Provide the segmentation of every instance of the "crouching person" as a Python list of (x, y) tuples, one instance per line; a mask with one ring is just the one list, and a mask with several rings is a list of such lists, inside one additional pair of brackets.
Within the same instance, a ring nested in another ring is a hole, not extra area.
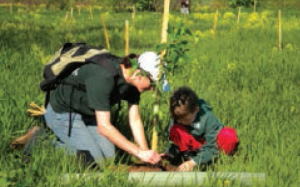
[[(153, 85), (157, 82), (159, 56), (152, 52), (146, 52), (138, 57), (138, 69), (132, 69), (132, 64), (113, 55), (108, 56), (109, 62), (113, 67), (116, 74), (113, 74), (104, 67), (94, 63), (88, 63), (81, 66), (77, 69), (64, 80), (67, 84), (59, 84), (55, 90), (51, 91), (50, 99), (45, 116), (47, 125), (59, 139), (57, 145), (65, 148), (70, 153), (84, 152), (90, 154), (93, 160), (101, 164), (105, 158), (113, 158), (115, 155), (115, 145), (144, 162), (152, 164), (156, 164), (161, 160), (161, 156), (155, 151), (149, 149), (145, 136), (143, 124), (140, 115), (139, 106), (140, 94), (149, 90), (153, 90)], [(110, 120), (111, 116), (110, 110), (113, 105), (117, 104), (121, 100), (127, 101), (128, 107), (129, 124), (136, 143), (129, 141), (114, 125)], [(78, 89), (72, 85), (80, 83), (85, 86), (85, 90)]]
[(172, 164), (179, 165), (178, 171), (192, 171), (195, 166), (202, 166), (210, 163), (218, 156), (221, 151), (228, 155), (233, 155), (239, 145), (239, 141), (235, 130), (229, 127), (225, 127), (215, 116), (212, 112), (210, 106), (203, 100), (198, 98), (195, 92), (188, 87), (180, 87), (174, 91), (170, 98), (170, 107), (169, 107), (172, 118), (173, 118), (169, 128), (169, 139), (173, 142), (167, 150), (167, 156)]

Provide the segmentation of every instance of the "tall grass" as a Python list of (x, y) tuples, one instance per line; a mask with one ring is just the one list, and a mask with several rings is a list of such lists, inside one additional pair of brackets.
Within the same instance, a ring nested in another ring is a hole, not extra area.
[[(176, 68), (171, 89), (181, 85), (187, 85), (191, 87), (203, 98), (209, 102), (218, 118), (226, 125), (236, 128), (241, 141), (240, 155), (234, 158), (222, 156), (216, 164), (215, 171), (226, 171), (264, 172), (267, 176), (266, 181), (262, 186), (282, 186), (297, 187), (300, 182), (299, 176), (300, 162), (299, 129), (300, 113), (300, 78), (299, 74), (300, 66), (299, 60), (300, 26), (299, 12), (282, 12), (283, 20), (283, 51), (278, 53), (277, 46), (276, 11), (263, 11), (256, 14), (247, 13), (247, 10), (242, 10), (240, 21), (237, 25), (237, 10), (221, 10), (219, 14), (218, 26), (213, 39), (211, 33), (214, 12), (196, 13), (183, 17), (174, 12), (170, 17), (170, 26), (176, 28), (177, 23), (182, 22), (193, 32), (193, 36), (188, 37), (190, 51), (186, 61), (180, 60), (180, 68)], [(63, 43), (69, 41), (83, 41), (95, 45), (101, 44), (105, 47), (105, 42), (101, 25), (100, 12), (94, 12), (93, 20), (89, 20), (89, 12), (82, 10), (80, 17), (75, 10), (72, 30), (69, 29), (69, 20), (64, 31), (64, 12), (48, 12), (39, 8), (37, 12), (29, 12), (21, 11), (19, 15), (15, 14), (11, 15), (8, 8), (2, 7), (0, 17), (0, 72), (0, 124), (2, 128), (0, 135), (2, 139), (0, 146), (1, 155), (0, 160), (0, 185), (37, 186), (58, 186), (60, 175), (64, 173), (84, 172), (92, 171), (78, 162), (74, 157), (66, 155), (60, 150), (55, 149), (45, 141), (35, 149), (29, 159), (20, 152), (12, 151), (9, 147), (9, 143), (13, 138), (22, 134), (30, 127), (35, 124), (41, 125), (40, 119), (31, 118), (26, 113), (30, 100), (42, 105), (44, 95), (39, 89), (39, 83), (42, 79), (42, 69), (44, 64), (59, 47)], [(137, 12), (134, 24), (130, 22), (130, 52), (140, 53), (146, 50), (154, 50), (155, 45), (160, 42), (161, 14), (157, 13), (146, 13)], [(120, 56), (124, 54), (124, 19), (130, 20), (130, 13), (113, 13), (105, 12), (105, 20), (112, 52)], [(126, 182), (126, 172), (114, 173), (112, 169), (106, 168), (100, 168), (108, 176), (100, 181), (93, 181), (74, 180), (67, 186), (136, 186)], [(142, 95), (141, 111), (149, 143), (151, 133), (153, 93), (149, 92)], [(168, 99), (169, 93), (164, 93), (161, 104), (161, 112), (160, 151), (163, 151), (167, 140), (165, 130), (169, 119), (168, 110)], [(119, 119), (120, 127), (126, 129), (127, 119), (126, 111), (124, 108)], [(117, 162), (123, 157), (130, 161), (134, 158), (119, 154)], [(128, 130), (126, 136), (132, 138)]]

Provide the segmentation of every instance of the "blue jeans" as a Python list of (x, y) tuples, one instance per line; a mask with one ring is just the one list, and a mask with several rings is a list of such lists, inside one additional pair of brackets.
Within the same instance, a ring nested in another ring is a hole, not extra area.
[(101, 164), (104, 160), (102, 159), (113, 158), (115, 154), (115, 148), (114, 144), (105, 137), (98, 133), (97, 129), (97, 125), (95, 117), (91, 117), (87, 118), (77, 113), (73, 112), (71, 118), (72, 122), (71, 137), (68, 136), (69, 128), (69, 118), (70, 120), (69, 112), (60, 113), (56, 113), (52, 108), (50, 104), (48, 104), (45, 116), (45, 118), (47, 125), (53, 132), (57, 136), (59, 140), (56, 145), (64, 148), (68, 153), (75, 154), (79, 151), (89, 152), (95, 161)]

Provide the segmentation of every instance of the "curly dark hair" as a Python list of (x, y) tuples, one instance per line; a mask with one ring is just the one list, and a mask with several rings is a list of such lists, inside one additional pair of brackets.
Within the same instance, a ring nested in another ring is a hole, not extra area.
[(191, 88), (184, 86), (177, 88), (172, 94), (169, 101), (170, 101), (170, 104), (169, 109), (171, 114), (174, 119), (177, 119), (190, 113), (194, 112), (195, 109), (198, 105), (198, 101), (199, 99), (197, 95)]

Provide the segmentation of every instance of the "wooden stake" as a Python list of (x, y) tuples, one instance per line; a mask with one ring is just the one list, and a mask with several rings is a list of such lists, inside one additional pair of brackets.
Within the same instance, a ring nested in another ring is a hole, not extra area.
[(103, 27), (104, 35), (106, 43), (107, 49), (110, 50), (110, 45), (108, 36), (107, 31), (105, 24), (105, 20), (104, 15), (101, 15), (102, 27)]
[(66, 12), (65, 15), (64, 23), (63, 32), (65, 31), (66, 26), (68, 18), (68, 16), (69, 12)]
[(72, 31), (73, 17), (73, 8), (71, 8), (70, 15), (70, 32), (69, 30), (70, 34)]
[[(152, 131), (152, 136), (151, 149), (157, 151), (158, 151), (158, 134), (157, 129), (159, 118), (159, 90), (157, 87), (155, 90), (154, 110), (153, 126)], [(167, 41), (167, 36), (168, 22), (169, 12), (170, 0), (165, 0), (164, 3), (164, 10), (162, 26), (161, 37), (161, 43), (166, 43)], [(163, 65), (161, 61), (160, 66), (160, 71), (158, 80), (161, 76), (161, 72), (163, 69)], [(166, 52), (165, 50), (161, 52), (160, 57), (162, 59)]]
[(66, 12), (65, 15), (64, 23), (65, 22), (66, 23), (68, 19), (68, 13), (70, 12)]
[(218, 9), (215, 13), (214, 18), (213, 32), (213, 38), (214, 38), (217, 26), (218, 22)]
[(279, 10), (278, 13), (278, 51), (282, 51), (282, 29), (281, 14), (281, 10)]
[[(163, 20), (162, 24), (161, 39), (161, 43), (165, 43), (167, 42), (167, 38), (168, 22), (169, 12), (170, 0), (165, 0), (164, 5), (164, 9)], [(163, 54), (160, 56), (162, 57), (165, 55)]]
[(126, 19), (125, 24), (124, 36), (125, 42), (125, 56), (129, 54), (129, 21), (127, 20)]
[(132, 9), (132, 14), (131, 12), (132, 21), (134, 24), (135, 14), (135, 6), (133, 4)]
[(13, 7), (11, 2), (10, 4), (10, 13), (14, 12), (13, 11)]
[(91, 5), (90, 8), (90, 19), (93, 20), (92, 9)]
[(241, 22), (240, 21), (241, 9), (241, 8), (242, 7), (238, 7), (238, 16), (237, 23)]
[(256, 6), (257, 2), (258, 1), (254, 0), (253, 12), (256, 12)]

